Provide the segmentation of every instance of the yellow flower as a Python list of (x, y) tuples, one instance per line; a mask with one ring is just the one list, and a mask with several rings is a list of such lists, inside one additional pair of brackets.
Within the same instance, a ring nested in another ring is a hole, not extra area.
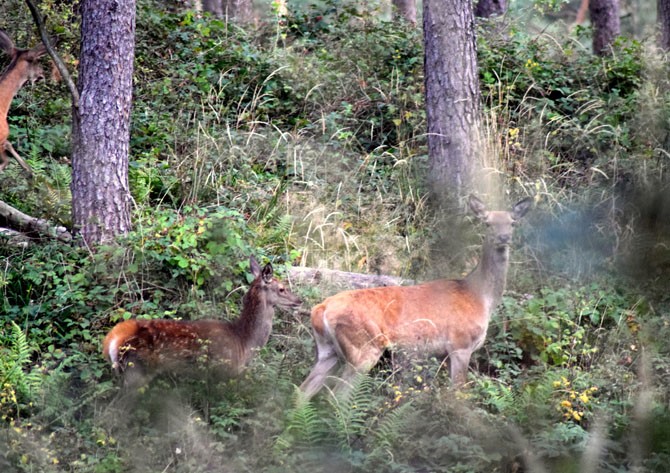
[(572, 411), (572, 418), (573, 416), (574, 420), (579, 421), (582, 419), (583, 413), (583, 412)]
[(560, 405), (565, 408), (570, 408), (572, 407), (572, 403), (571, 402), (567, 400), (562, 400), (564, 401), (561, 401)]
[(580, 401), (585, 404), (589, 402), (589, 397), (585, 394), (587, 393), (582, 393), (579, 397)]

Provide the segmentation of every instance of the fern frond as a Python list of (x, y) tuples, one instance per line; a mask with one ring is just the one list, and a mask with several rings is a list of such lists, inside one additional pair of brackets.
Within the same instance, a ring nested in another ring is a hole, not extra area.
[(287, 421), (285, 429), (275, 442), (275, 450), (280, 451), (286, 450), (292, 448), (311, 448), (317, 445), (322, 441), (323, 435), (323, 423), (317, 409), (311, 401), (304, 398), (304, 395), (297, 390), (293, 397), (293, 405), (287, 414)]
[(25, 334), (22, 330), (16, 323), (12, 321), (11, 324), (12, 348), (12, 357), (16, 365), (21, 369), (30, 361), (30, 357), (32, 353), (32, 350), (28, 342)]
[(329, 398), (329, 403), (332, 410), (332, 416), (333, 425), (331, 426), (341, 448), (348, 451), (355, 439), (365, 436), (368, 429), (369, 418), (369, 413), (373, 405), (373, 392), (375, 385), (373, 379), (366, 375), (361, 375), (356, 378), (351, 389), (343, 397), (333, 397)]
[(385, 415), (376, 427), (374, 434), (375, 444), (376, 448), (390, 449), (397, 439), (403, 437), (403, 431), (407, 428), (408, 420), (416, 411), (411, 401), (400, 405)]
[(43, 378), (40, 372), (35, 369), (24, 370), (30, 367), (31, 357), (34, 350), (23, 331), (15, 322), (11, 322), (9, 349), (5, 351), (2, 362), (0, 365), (0, 374), (1, 386), (10, 385), (19, 393), (23, 395), (28, 396), (41, 386)]

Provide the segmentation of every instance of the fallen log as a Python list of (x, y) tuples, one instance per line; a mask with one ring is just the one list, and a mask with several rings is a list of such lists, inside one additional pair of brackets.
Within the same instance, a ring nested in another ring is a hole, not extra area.
[(0, 245), (3, 245), (11, 247), (20, 247), (24, 248), (28, 246), (30, 242), (30, 238), (29, 238), (24, 234), (18, 231), (12, 229), (4, 228), (0, 227)]
[(300, 267), (291, 267), (288, 271), (288, 279), (293, 283), (304, 286), (324, 286), (331, 290), (339, 291), (353, 289), (359, 289), (373, 287), (407, 285), (415, 284), (415, 281), (398, 277), (386, 275), (354, 273), (329, 269)]
[(17, 229), (23, 232), (34, 232), (47, 237), (57, 239), (64, 242), (70, 242), (73, 238), (66, 228), (61, 226), (55, 226), (46, 220), (32, 217), (16, 209), (5, 202), (0, 200), (0, 217), (4, 218), (12, 229)]

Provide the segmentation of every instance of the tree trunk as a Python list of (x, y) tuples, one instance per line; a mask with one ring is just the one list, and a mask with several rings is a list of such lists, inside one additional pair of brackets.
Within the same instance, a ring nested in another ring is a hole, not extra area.
[(128, 181), (129, 134), (134, 50), (135, 15), (135, 0), (83, 0), (81, 6), (81, 46), (78, 88), (80, 96), (79, 108), (74, 110), (72, 138), (72, 182), (73, 220), (75, 231), (81, 234), (86, 245), (112, 241), (118, 234), (126, 234), (130, 229), (130, 197)]
[(607, 54), (611, 51), (611, 47), (615, 39), (620, 33), (619, 0), (590, 0), (589, 5), (589, 11), (593, 32), (592, 44), (593, 44), (593, 53), (601, 56)]
[(496, 15), (502, 15), (506, 12), (507, 8), (507, 0), (479, 0), (476, 5), (474, 13), (476, 17), (487, 18)]
[(670, 51), (670, 0), (658, 0), (657, 4), (658, 22), (659, 20), (661, 35), (660, 40), (660, 44), (661, 48), (665, 51)]
[(252, 0), (224, 0), (223, 5), (224, 15), (235, 20), (240, 23), (248, 23), (252, 21), (253, 17), (253, 5)]
[(416, 24), (417, 19), (416, 0), (392, 0), (393, 6), (393, 10), (394, 20), (402, 19), (412, 25)]
[(202, 0), (202, 7), (205, 12), (208, 12), (214, 16), (219, 17), (223, 17), (223, 0)]
[(479, 147), (479, 121), (480, 97), (477, 67), (475, 27), (472, 2), (468, 0), (425, 0), (423, 13), (425, 53), (424, 62), (428, 135), (428, 143), (431, 189), (436, 198), (465, 195), (471, 187), (476, 158)]

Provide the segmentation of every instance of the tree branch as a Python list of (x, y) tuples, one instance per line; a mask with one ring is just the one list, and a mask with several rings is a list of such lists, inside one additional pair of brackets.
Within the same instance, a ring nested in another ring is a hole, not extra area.
[(30, 244), (30, 239), (26, 235), (22, 233), (12, 229), (4, 228), (0, 227), (0, 245), (5, 245), (15, 247), (26, 247)]
[(46, 220), (32, 217), (14, 208), (0, 199), (0, 217), (4, 217), (13, 227), (23, 230), (28, 230), (36, 232), (42, 235), (57, 239), (64, 242), (70, 242), (72, 237), (65, 227), (59, 226), (54, 226)]
[(79, 106), (79, 95), (76, 87), (65, 65), (55, 50), (46, 32), (46, 29), (42, 17), (37, 8), (33, 3), (32, 0), (25, 0), (28, 6), (39, 31), (42, 42), (63, 79), (66, 83), (71, 93), (73, 105), (76, 110)]

